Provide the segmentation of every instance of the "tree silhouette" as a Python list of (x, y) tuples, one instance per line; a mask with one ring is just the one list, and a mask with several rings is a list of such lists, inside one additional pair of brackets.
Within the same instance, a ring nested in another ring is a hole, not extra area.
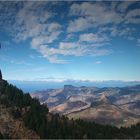
[(2, 80), (2, 74), (0, 69), (0, 80)]

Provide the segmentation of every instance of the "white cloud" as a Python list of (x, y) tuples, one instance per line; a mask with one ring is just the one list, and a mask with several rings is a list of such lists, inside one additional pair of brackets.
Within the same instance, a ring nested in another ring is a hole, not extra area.
[[(18, 10), (20, 9), (21, 5), (21, 3), (12, 2), (8, 1), (10, 2), (3, 1), (0, 1), (0, 26), (4, 28), (5, 30), (9, 28), (7, 27), (9, 27), (14, 23), (15, 19), (15, 15), (16, 15)], [(15, 7), (16, 5), (16, 9)]]
[(48, 59), (51, 63), (65, 63), (69, 62), (69, 60), (65, 60), (61, 59), (58, 58), (58, 55), (65, 56), (85, 56), (83, 55), (98, 56), (106, 55), (110, 54), (110, 50), (106, 49), (100, 48), (101, 47), (99, 44), (99, 46), (95, 44), (95, 46), (93, 45), (84, 45), (79, 42), (60, 42), (59, 46), (57, 47), (59, 48), (54, 48), (50, 47), (47, 45), (40, 45), (36, 46), (36, 48), (35, 49), (40, 52), (43, 56), (44, 57)]
[(138, 16), (140, 16), (140, 9), (136, 9), (129, 11), (127, 14), (125, 18), (128, 19), (128, 18), (132, 18)]
[[(108, 25), (110, 26), (109, 28), (114, 28), (115, 25), (116, 27), (114, 30), (112, 29), (112, 34), (121, 36), (122, 33), (122, 35), (125, 34), (121, 32), (126, 32), (126, 30), (124, 29), (119, 29), (118, 24), (120, 23), (123, 25), (130, 23), (131, 24), (139, 24), (140, 22), (140, 9), (134, 9), (130, 10), (129, 7), (136, 3), (138, 1), (132, 1), (118, 2), (116, 1), (111, 3), (111, 7), (104, 3), (100, 2), (84, 2), (80, 4), (74, 3), (70, 8), (70, 10), (69, 15), (72, 16), (76, 17), (74, 20), (70, 21), (67, 30), (68, 32), (72, 32), (87, 31), (89, 28), (94, 29), (98, 29), (98, 27), (104, 27)], [(121, 11), (123, 13), (120, 13)], [(118, 34), (116, 33), (119, 32)], [(119, 10), (120, 12), (118, 12)]]
[(51, 32), (58, 30), (61, 28), (61, 25), (57, 23), (52, 23), (48, 25), (48, 31)]
[(64, 41), (71, 41), (76, 39), (76, 35), (73, 33), (69, 33), (71, 34), (67, 34)]
[[(117, 10), (121, 12), (126, 12), (127, 9), (128, 11), (128, 9), (131, 5), (136, 3), (136, 1), (135, 0), (133, 1), (126, 1), (120, 2), (117, 6)], [(112, 3), (117, 3), (117, 1), (116, 1)]]
[(80, 37), (80, 41), (89, 42), (96, 43), (105, 42), (109, 40), (106, 36), (101, 36), (100, 34), (100, 36), (96, 34), (90, 33), (86, 34), (81, 34)]
[(112, 10), (117, 9), (115, 8), (119, 5), (119, 1), (112, 1), (110, 6)]
[(125, 17), (125, 23), (138, 24), (140, 23), (140, 9), (135, 9), (130, 11), (129, 11)]
[(33, 38), (40, 36), (47, 36), (51, 34), (53, 32), (59, 31), (59, 33), (61, 29), (61, 25), (58, 23), (52, 20), (51, 22), (50, 19), (54, 18), (54, 17), (56, 13), (51, 12), (44, 8), (48, 6), (48, 2), (38, 1), (40, 2), (29, 1), (31, 2), (24, 2), (22, 6), (15, 16), (15, 21), (11, 28), (12, 28), (13, 32), (13, 36), (14, 36), (16, 41), (26, 40), (30, 38), (32, 39)]
[(116, 24), (122, 22), (123, 19), (121, 14), (117, 13), (113, 10), (110, 10), (106, 5), (98, 3), (83, 2), (82, 4), (74, 4), (71, 6), (69, 15), (73, 16), (78, 16), (78, 18), (73, 21), (70, 22), (67, 30), (70, 32), (82, 31), (89, 28), (101, 25), (105, 25), (107, 24), (114, 23)]
[[(12, 2), (7, 5), (0, 3), (0, 11), (2, 14), (0, 14), (0, 25), (2, 25), (4, 21), (8, 21), (4, 23), (12, 26), (7, 26), (5, 27), (11, 29), (10, 33), (14, 36), (15, 40), (22, 41), (27, 40), (27, 39), (31, 40), (31, 47), (39, 52), (43, 57), (47, 58), (49, 62), (56, 63), (65, 63), (70, 61), (64, 60), (59, 58), (64, 58), (64, 56), (82, 56), (86, 55), (95, 56), (108, 55), (110, 52), (106, 46), (108, 46), (111, 37), (118, 36), (125, 37), (129, 38), (133, 32), (133, 28), (126, 28), (128, 22), (132, 24), (140, 23), (140, 9), (135, 9), (131, 10), (127, 9), (134, 3), (132, 2), (112, 2), (110, 5), (102, 2), (86, 2), (74, 3), (74, 2), (70, 4), (69, 14), (65, 13), (66, 14), (62, 16), (68, 16), (67, 21), (63, 17), (64, 23), (63, 27), (59, 22), (59, 20), (55, 20), (56, 16), (61, 16), (57, 14), (54, 7), (53, 10), (49, 10), (52, 5), (48, 2), (40, 1), (38, 2), (31, 1), (27, 2), (19, 2), (16, 10), (14, 9), (17, 3), (17, 2), (12, 3), (15, 5), (10, 7)], [(57, 6), (58, 3), (53, 3), (52, 2), (53, 6)], [(61, 33), (64, 33), (61, 37)], [(3, 10), (4, 12), (1, 12)]]
[(108, 38), (111, 37), (109, 38), (115, 37), (119, 37), (117, 36), (125, 38), (130, 39), (134, 32), (135, 34), (136, 30), (136, 29), (132, 27), (121, 26), (119, 27), (115, 26), (109, 27), (110, 26), (106, 26), (104, 27), (100, 27), (98, 31), (99, 34), (108, 34)]
[(55, 63), (66, 63), (69, 61), (60, 59), (56, 56), (59, 54), (63, 54), (61, 51), (61, 50), (54, 48), (50, 48), (46, 45), (40, 45), (42, 46), (37, 46), (36, 50), (40, 52), (43, 56), (43, 57), (48, 59), (50, 61), (48, 62)]
[(82, 31), (88, 28), (92, 27), (92, 23), (88, 22), (89, 21), (85, 18), (80, 17), (80, 18), (77, 19), (73, 21), (70, 21), (69, 25), (67, 29), (68, 32), (75, 32)]
[(69, 50), (67, 49), (72, 49), (76, 48), (81, 44), (74, 42), (60, 42), (59, 47), (59, 48), (63, 50), (65, 49)]
[(61, 32), (59, 31), (55, 31), (57, 32), (53, 32), (49, 35), (41, 35), (33, 38), (31, 44), (32, 47), (35, 48), (36, 48), (41, 45), (46, 44), (52, 43), (53, 41), (57, 39)]

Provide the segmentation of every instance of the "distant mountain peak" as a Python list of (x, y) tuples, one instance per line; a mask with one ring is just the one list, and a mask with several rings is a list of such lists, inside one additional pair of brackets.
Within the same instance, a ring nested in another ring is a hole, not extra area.
[(70, 89), (76, 88), (72, 85), (64, 85), (64, 90), (72, 90)]

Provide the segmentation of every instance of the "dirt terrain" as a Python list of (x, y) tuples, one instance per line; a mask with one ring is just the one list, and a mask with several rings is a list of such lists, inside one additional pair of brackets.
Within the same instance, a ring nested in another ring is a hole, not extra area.
[(25, 127), (23, 123), (22, 119), (17, 119), (13, 118), (12, 114), (11, 116), (11, 110), (12, 112), (13, 108), (6, 108), (5, 106), (1, 105), (0, 106), (0, 132), (6, 136), (7, 138), (7, 136), (13, 139), (21, 138), (24, 139), (39, 139), (39, 136), (34, 132), (33, 131), (26, 128)]

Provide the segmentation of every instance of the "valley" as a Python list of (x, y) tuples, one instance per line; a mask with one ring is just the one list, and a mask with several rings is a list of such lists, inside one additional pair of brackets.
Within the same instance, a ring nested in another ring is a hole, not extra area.
[(133, 124), (135, 124), (140, 121), (140, 87), (139, 85), (135, 86), (121, 87), (106, 87), (102, 88), (92, 87), (88, 87), (84, 86), (80, 87), (76, 87), (71, 85), (65, 85), (64, 88), (58, 89), (50, 89), (43, 91), (38, 91), (34, 93), (31, 94), (31, 96), (37, 98), (41, 103), (41, 104), (45, 103), (48, 105), (50, 113), (58, 113), (62, 115), (65, 115), (71, 119), (77, 119), (79, 118), (88, 121), (94, 121), (98, 123), (105, 124), (109, 124), (114, 125), (119, 127), (122, 126), (129, 126)]

